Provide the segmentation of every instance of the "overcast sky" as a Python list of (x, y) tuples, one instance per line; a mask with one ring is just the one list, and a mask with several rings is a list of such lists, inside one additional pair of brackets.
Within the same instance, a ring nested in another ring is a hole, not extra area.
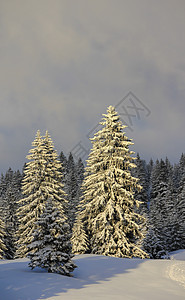
[[(135, 143), (132, 149), (147, 160), (168, 157), (173, 162), (177, 162), (182, 152), (185, 152), (185, 34), (185, 0), (180, 0), (46, 0), (0, 0), (0, 172), (4, 172), (10, 167), (15, 170), (22, 168), (37, 130), (40, 129), (43, 136), (47, 129), (59, 154), (62, 149), (66, 155), (70, 151), (80, 142), (86, 150), (90, 146), (87, 136), (92, 129), (97, 125), (109, 105), (116, 106), (117, 110), (127, 125), (126, 135)], [(133, 110), (134, 104), (139, 109)]]

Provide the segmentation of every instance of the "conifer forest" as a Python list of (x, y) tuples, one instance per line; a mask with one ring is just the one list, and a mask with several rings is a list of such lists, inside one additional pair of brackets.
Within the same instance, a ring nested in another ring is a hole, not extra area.
[(169, 257), (169, 252), (185, 248), (185, 153), (180, 156), (178, 164), (171, 164), (168, 158), (147, 162), (142, 158), (142, 153), (134, 153), (131, 149), (134, 143), (131, 136), (127, 137), (125, 133), (126, 126), (121, 122), (118, 114), (113, 106), (109, 106), (100, 123), (102, 127), (91, 139), (91, 149), (87, 161), (83, 162), (80, 157), (77, 162), (71, 153), (66, 157), (62, 151), (58, 154), (47, 130), (42, 137), (40, 130), (38, 130), (31, 149), (26, 157), (27, 161), (22, 170), (14, 171), (10, 168), (0, 177), (0, 258), (9, 259), (28, 257), (30, 261), (29, 268), (40, 267), (52, 272), (68, 276), (72, 275), (73, 270), (77, 267), (73, 261), (74, 255), (87, 253), (118, 257), (160, 259)]

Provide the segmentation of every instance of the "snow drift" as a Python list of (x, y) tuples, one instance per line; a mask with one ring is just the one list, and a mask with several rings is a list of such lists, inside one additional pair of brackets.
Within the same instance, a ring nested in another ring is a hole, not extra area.
[(90, 255), (82, 255), (76, 256), (74, 260), (78, 267), (74, 272), (74, 277), (70, 278), (60, 275), (46, 272), (45, 270), (38, 268), (32, 271), (28, 267), (29, 259), (19, 259), (11, 261), (6, 260), (0, 261), (0, 300), (35, 300), (39, 299), (66, 300), (81, 300), (94, 299), (98, 300), (103, 299), (110, 300), (114, 299), (119, 300), (157, 300), (178, 300), (185, 299), (185, 249), (171, 253), (171, 260), (149, 260), (118, 258), (104, 256)]

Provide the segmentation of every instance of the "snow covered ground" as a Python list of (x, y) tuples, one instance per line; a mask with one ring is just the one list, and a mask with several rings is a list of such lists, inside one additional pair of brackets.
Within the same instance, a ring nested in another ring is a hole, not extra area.
[(19, 259), (12, 261), (4, 260), (0, 261), (0, 300), (35, 300), (39, 299), (66, 300), (86, 300), (90, 299), (97, 300), (103, 299), (110, 300), (154, 300), (176, 300), (185, 299), (185, 250), (181, 250), (172, 253), (171, 260), (159, 260), (121, 259), (117, 258), (93, 255), (80, 255), (75, 257), (75, 261), (78, 267), (74, 272), (74, 277), (70, 278), (55, 274), (48, 273), (39, 268), (32, 271), (28, 268), (28, 259)]

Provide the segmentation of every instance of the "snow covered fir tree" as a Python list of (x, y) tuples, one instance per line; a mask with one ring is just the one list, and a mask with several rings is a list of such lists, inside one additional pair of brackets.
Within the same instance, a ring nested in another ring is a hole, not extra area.
[[(131, 156), (135, 153), (128, 148), (133, 144), (125, 135), (123, 129), (126, 127), (120, 122), (119, 117), (114, 107), (109, 106), (101, 124), (103, 128), (95, 134), (94, 138), (91, 139), (93, 146), (87, 161), (87, 166), (85, 170), (85, 178), (82, 187), (83, 194), (81, 204), (81, 218), (89, 240), (89, 248), (91, 253), (120, 257), (137, 257), (144, 258), (148, 256), (147, 253), (137, 246), (136, 240), (144, 238), (141, 232), (141, 224), (146, 220), (142, 216), (135, 212), (134, 207), (139, 207), (140, 202), (134, 198), (134, 190), (140, 191), (142, 187), (138, 183), (139, 180), (131, 175), (131, 169), (137, 166), (133, 162), (134, 158)], [(82, 234), (77, 236), (74, 242), (77, 248), (78, 243), (82, 242), (84, 234), (82, 230)]]
[(55, 204), (49, 198), (46, 203), (44, 211), (38, 219), (39, 220), (35, 223), (39, 226), (35, 230), (33, 234), (33, 239), (32, 243), (28, 247), (29, 251), (28, 256), (31, 261), (28, 265), (33, 269), (36, 267), (40, 267), (45, 269), (49, 272), (61, 274), (62, 275), (71, 276), (71, 272), (73, 271), (76, 266), (72, 261), (71, 247), (69, 226), (66, 219), (64, 212), (59, 211)]
[[(47, 131), (43, 138), (40, 134), (39, 130), (32, 145), (34, 148), (30, 150), (30, 154), (26, 157), (30, 160), (26, 165), (24, 172), (24, 177), (22, 183), (22, 192), (24, 196), (19, 202), (20, 206), (17, 214), (20, 224), (16, 235), (19, 237), (18, 242), (17, 256), (24, 257), (28, 254), (31, 255), (29, 247), (32, 242), (33, 242), (34, 236), (38, 230), (38, 220), (45, 211), (47, 201), (51, 199), (53, 207), (60, 212), (63, 221), (65, 218), (66, 233), (68, 226), (65, 214), (67, 204), (66, 195), (63, 190), (62, 177), (61, 171), (62, 167), (58, 159), (58, 155), (54, 149), (53, 143)], [(71, 247), (67, 246), (62, 249), (63, 252), (65, 248), (69, 252), (62, 255), (64, 256), (71, 256)], [(68, 260), (66, 271), (68, 267), (69, 271), (73, 269), (73, 263)], [(57, 256), (55, 262), (55, 266), (57, 263), (57, 257), (62, 266), (62, 263), (66, 264), (66, 260), (62, 262), (61, 256)], [(66, 234), (66, 237), (70, 245), (70, 235)], [(47, 270), (54, 270), (54, 267), (52, 267)], [(33, 248), (33, 252), (38, 250)], [(64, 227), (60, 229), (64, 231)], [(65, 241), (66, 245), (67, 241)]]

